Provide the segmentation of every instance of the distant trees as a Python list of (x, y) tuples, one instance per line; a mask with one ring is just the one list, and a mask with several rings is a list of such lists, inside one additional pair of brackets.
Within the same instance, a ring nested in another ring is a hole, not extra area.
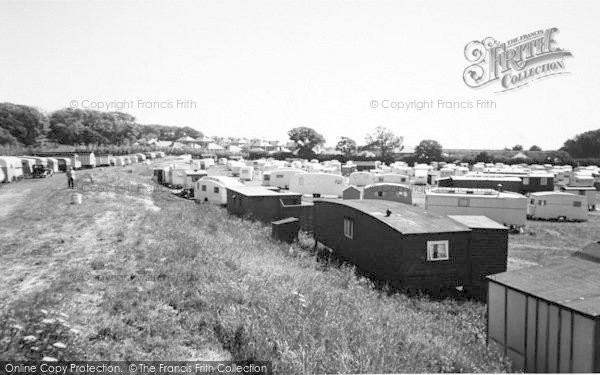
[(313, 149), (317, 146), (325, 144), (325, 138), (319, 133), (315, 130), (311, 128), (307, 127), (297, 127), (288, 131), (289, 139), (293, 141), (296, 145), (298, 149), (298, 156), (305, 158), (311, 158), (315, 155)]
[(391, 156), (394, 152), (395, 149), (401, 147), (403, 141), (401, 137), (395, 135), (390, 129), (383, 127), (377, 127), (374, 133), (368, 134), (365, 139), (366, 144), (364, 148), (367, 149), (373, 149), (378, 150), (381, 154), (382, 158), (386, 158)]
[(542, 151), (541, 147), (540, 147), (536, 145), (532, 145), (529, 149), (529, 151)]
[(47, 123), (47, 118), (42, 112), (35, 108), (23, 105), (19, 105), (10, 103), (0, 103), (0, 144), (15, 144), (19, 143), (25, 145), (35, 145), (38, 137), (42, 134)]
[(518, 145), (516, 145), (512, 147), (512, 151), (523, 151), (524, 149), (522, 145), (516, 144)]
[(438, 161), (442, 159), (442, 145), (434, 140), (422, 140), (419, 144), (415, 149), (415, 156), (418, 162), (423, 162)]
[(475, 161), (478, 162), (489, 163), (493, 161), (494, 157), (485, 151), (482, 151), (475, 157)]
[(560, 150), (565, 151), (573, 157), (578, 158), (600, 158), (600, 129), (586, 132), (577, 135), (573, 138), (566, 141)]
[(341, 137), (336, 146), (335, 149), (341, 152), (347, 157), (348, 157), (357, 151), (357, 143), (352, 139), (348, 137)]

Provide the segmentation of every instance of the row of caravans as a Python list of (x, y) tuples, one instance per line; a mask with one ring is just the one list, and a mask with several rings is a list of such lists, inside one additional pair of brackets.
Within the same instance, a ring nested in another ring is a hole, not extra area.
[(449, 215), (482, 215), (502, 224), (515, 229), (523, 227), (528, 219), (583, 221), (588, 219), (588, 201), (586, 196), (564, 192), (540, 192), (532, 193), (527, 197), (518, 193), (510, 192), (501, 192), (489, 189), (473, 189), (439, 188), (426, 193), (426, 200), (425, 207), (427, 211), (438, 214)]
[(164, 152), (155, 152), (143, 154), (138, 154), (122, 156), (115, 156), (105, 155), (96, 157), (93, 152), (67, 155), (49, 152), (28, 156), (30, 155), (16, 157), (12, 156), (0, 156), (0, 169), (3, 173), (0, 177), (0, 182), (13, 182), (25, 178), (31, 178), (33, 175), (34, 166), (41, 165), (52, 173), (64, 172), (70, 169), (93, 168), (97, 166), (126, 165), (146, 160), (147, 157), (156, 158), (165, 156)]

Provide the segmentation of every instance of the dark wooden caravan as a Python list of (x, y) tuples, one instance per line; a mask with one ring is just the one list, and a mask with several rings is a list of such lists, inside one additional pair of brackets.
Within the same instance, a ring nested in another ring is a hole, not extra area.
[(294, 193), (286, 193), (278, 192), (259, 186), (236, 186), (227, 188), (227, 210), (229, 214), (269, 223), (289, 216), (285, 216), (282, 212), (282, 205), (292, 206), (300, 206), (302, 203), (302, 195)]
[[(337, 257), (355, 265), (364, 273), (375, 279), (388, 283), (394, 287), (407, 289), (435, 290), (442, 288), (465, 286), (470, 289), (483, 288), (481, 276), (506, 270), (506, 261), (508, 232), (506, 228), (482, 216), (471, 217), (460, 222), (447, 217), (430, 214), (420, 209), (403, 203), (379, 200), (316, 200), (315, 204), (314, 223), (314, 235), (316, 240), (330, 248)], [(496, 238), (487, 241), (483, 238), (486, 231), (498, 233)], [(486, 265), (473, 265), (475, 261), (492, 263), (488, 270)]]

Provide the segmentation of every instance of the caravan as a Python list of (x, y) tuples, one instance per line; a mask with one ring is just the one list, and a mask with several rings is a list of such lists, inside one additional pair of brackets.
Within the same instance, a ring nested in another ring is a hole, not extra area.
[(596, 211), (597, 200), (596, 193), (596, 188), (592, 186), (562, 186), (560, 191), (580, 196), (583, 196), (587, 198), (587, 206), (590, 211)]
[(0, 168), (3, 172), (3, 177), (0, 182), (12, 182), (23, 178), (23, 166), (21, 160), (15, 157), (5, 156), (0, 158)]
[(343, 191), (347, 184), (346, 179), (339, 175), (320, 173), (302, 173), (293, 175), (290, 181), (289, 190), (296, 193), (317, 196), (330, 196), (341, 197)]
[(197, 203), (210, 203), (220, 205), (227, 205), (227, 187), (245, 186), (239, 180), (231, 177), (221, 176), (208, 176), (200, 179), (194, 184), (194, 198)]
[(350, 185), (359, 186), (364, 186), (372, 184), (374, 182), (374, 178), (372, 173), (364, 171), (358, 171), (350, 174), (349, 179), (349, 183)]
[(490, 189), (476, 189), (438, 188), (426, 193), (425, 209), (432, 213), (443, 215), (480, 215), (485, 216), (499, 223), (516, 228), (524, 226), (526, 222), (527, 204), (527, 197), (517, 193), (509, 192), (500, 192)]
[(527, 208), (527, 217), (531, 219), (553, 219), (562, 220), (585, 221), (588, 216), (587, 201), (586, 197), (563, 192), (539, 192), (535, 193), (531, 193), (529, 197), (529, 202)]
[(239, 172), (239, 176), (241, 180), (246, 181), (252, 181), (254, 178), (254, 167), (250, 166), (241, 166)]
[(270, 171), (270, 178), (269, 185), (265, 186), (271, 186), (280, 188), (285, 189), (289, 189), (291, 179), (294, 175), (298, 174), (302, 174), (307, 173), (301, 169), (290, 168), (285, 169), (277, 169)]
[(404, 175), (393, 173), (386, 173), (382, 174), (379, 174), (374, 176), (374, 183), (386, 183), (405, 184), (409, 184), (410, 182), (410, 178), (408, 175)]

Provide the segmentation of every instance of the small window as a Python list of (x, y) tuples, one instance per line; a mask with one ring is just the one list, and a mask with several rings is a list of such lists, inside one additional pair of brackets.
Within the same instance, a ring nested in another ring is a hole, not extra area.
[(548, 183), (547, 178), (541, 178), (540, 181), (540, 185), (547, 185)]
[(538, 200), (538, 205), (541, 206), (545, 206), (546, 204), (546, 200)]
[(459, 198), (458, 203), (458, 207), (468, 207), (470, 206), (470, 202), (469, 198)]
[(529, 179), (530, 178), (527, 177), (523, 178), (522, 183), (523, 181), (523, 185), (529, 185)]
[(535, 199), (531, 199), (530, 202), (531, 205), (535, 205)]
[(202, 191), (206, 191), (207, 190), (207, 186), (206, 185), (202, 185), (201, 191), (202, 189)]
[(217, 194), (219, 193), (219, 187), (214, 187), (214, 193)]
[(432, 261), (449, 260), (449, 250), (448, 241), (447, 240), (443, 241), (427, 241), (427, 261)]
[(263, 176), (263, 180), (266, 181), (270, 181), (270, 175), (268, 174), (264, 174)]
[(573, 204), (574, 207), (581, 207), (582, 205), (581, 201), (574, 201)]
[(344, 218), (344, 236), (350, 239), (354, 239), (354, 220), (349, 218)]
[(377, 194), (378, 197), (382, 197), (384, 196), (384, 192), (382, 191), (378, 191)]
[(585, 196), (586, 194), (585, 190), (580, 190), (579, 193), (580, 196)]
[(276, 177), (277, 178), (281, 179), (285, 177), (284, 176), (283, 174), (277, 174)]
[(335, 182), (335, 184), (340, 184), (340, 186), (343, 182), (344, 181), (340, 179), (336, 179)]

